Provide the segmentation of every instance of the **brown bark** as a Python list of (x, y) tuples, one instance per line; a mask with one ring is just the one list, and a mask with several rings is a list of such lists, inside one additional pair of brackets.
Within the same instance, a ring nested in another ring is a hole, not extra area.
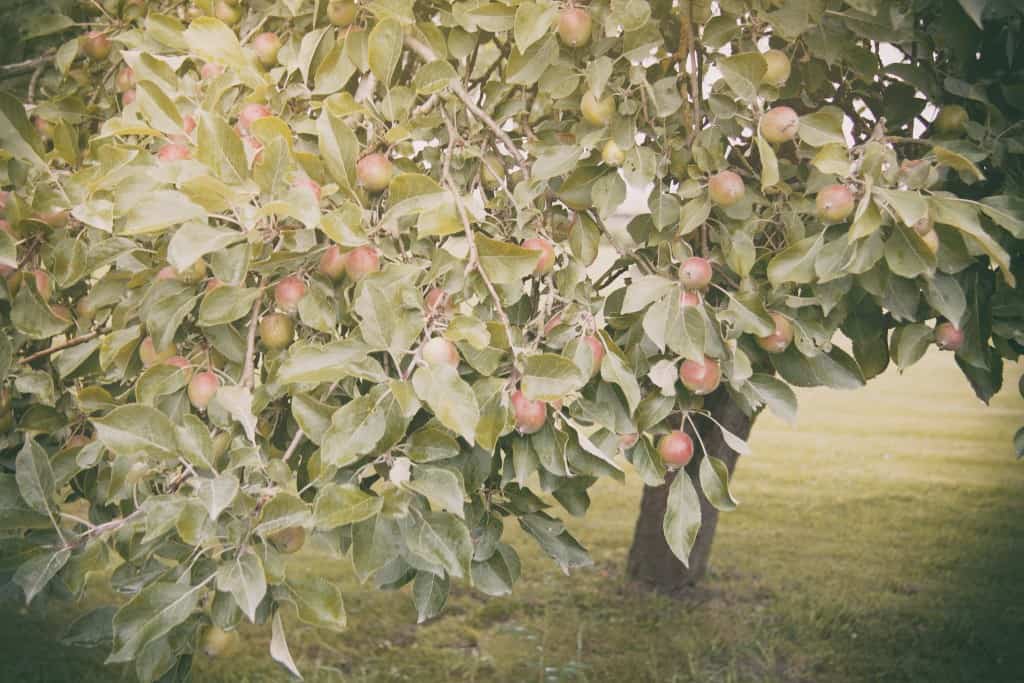
[[(633, 541), (628, 557), (627, 572), (628, 578), (645, 589), (667, 594), (680, 594), (703, 578), (708, 569), (712, 543), (718, 520), (718, 512), (708, 501), (700, 489), (699, 480), (694, 476), (694, 481), (701, 499), (702, 525), (690, 555), (689, 569), (675, 557), (665, 540), (662, 529), (662, 522), (666, 508), (669, 485), (675, 475), (669, 474), (664, 485), (656, 487), (645, 486)], [(726, 445), (717, 426), (706, 418), (696, 417), (695, 421), (700, 429), (700, 441), (696, 437), (690, 424), (685, 429), (694, 439), (697, 455), (687, 468), (694, 475), (702, 454), (699, 445), (702, 440), (710, 455), (720, 458), (727, 466), (731, 477), (739, 455)], [(744, 439), (749, 436), (754, 419), (745, 415), (723, 387), (707, 398), (705, 407), (715, 419), (731, 432)]]

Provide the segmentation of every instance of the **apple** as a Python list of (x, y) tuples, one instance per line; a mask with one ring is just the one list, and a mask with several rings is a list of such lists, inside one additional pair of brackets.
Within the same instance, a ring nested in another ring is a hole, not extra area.
[(330, 244), (325, 250), (322, 255), (319, 262), (319, 271), (330, 280), (336, 282), (342, 279), (345, 273), (345, 268), (346, 258), (337, 244)]
[(854, 209), (854, 197), (849, 188), (841, 184), (834, 184), (825, 187), (817, 194), (816, 201), (817, 215), (823, 220), (830, 223), (836, 223), (841, 222), (851, 215)]
[(517, 390), (511, 394), (511, 402), (518, 431), (523, 434), (532, 434), (540, 430), (545, 425), (547, 408), (546, 403), (528, 399), (521, 390)]
[(625, 158), (625, 153), (617, 144), (614, 140), (608, 140), (602, 148), (602, 160), (605, 165), (613, 167), (621, 166)]
[(60, 304), (51, 306), (51, 311), (55, 316), (64, 321), (69, 323), (72, 319), (71, 311), (67, 306)]
[(239, 639), (237, 631), (226, 631), (212, 624), (206, 631), (203, 638), (201, 649), (204, 654), (210, 657), (216, 657), (234, 648)]
[(441, 337), (433, 337), (424, 343), (421, 349), (421, 356), (428, 365), (433, 366), (445, 364), (454, 368), (458, 367), (460, 360), (460, 355), (455, 345), (451, 342)]
[(796, 136), (799, 126), (799, 116), (792, 108), (785, 106), (779, 106), (771, 109), (762, 116), (760, 124), (760, 131), (765, 140), (773, 144), (779, 144), (790, 141)]
[(242, 12), (241, 8), (224, 0), (218, 0), (214, 3), (213, 10), (213, 16), (229, 26), (233, 26), (241, 20), (242, 16)]
[(393, 167), (391, 162), (384, 153), (372, 153), (363, 157), (357, 162), (356, 171), (357, 180), (368, 192), (377, 193), (384, 191), (390, 185), (393, 174)]
[(578, 47), (586, 44), (590, 40), (592, 29), (592, 20), (589, 13), (584, 9), (571, 6), (562, 10), (559, 14), (557, 25), (557, 30), (559, 37), (564, 44), (571, 47)]
[(279, 552), (287, 554), (292, 554), (299, 551), (304, 545), (306, 537), (306, 530), (302, 527), (296, 526), (292, 526), (273, 533), (268, 536), (268, 540), (276, 547)]
[(54, 134), (54, 127), (52, 122), (40, 116), (35, 116), (33, 119), (34, 126), (38, 134), (45, 140), (51, 140)]
[(48, 300), (52, 295), (52, 289), (50, 276), (46, 271), (39, 270), (32, 271), (35, 286), (38, 293), (44, 300)]
[(109, 38), (104, 33), (97, 31), (90, 31), (80, 38), (80, 47), (83, 53), (90, 59), (94, 61), (103, 61), (109, 56), (112, 48), (112, 44)]
[(116, 75), (115, 82), (117, 90), (122, 93), (134, 87), (135, 87), (135, 78), (134, 71), (130, 66), (125, 66), (120, 69)]
[(742, 178), (736, 173), (730, 170), (726, 170), (718, 173), (710, 178), (708, 186), (710, 198), (717, 205), (727, 207), (734, 205), (742, 199), (745, 193), (745, 187)]
[(505, 174), (505, 165), (502, 159), (498, 156), (494, 154), (488, 154), (481, 157), (480, 178), (481, 184), (487, 191), (496, 191), (501, 185), (502, 179)]
[(132, 104), (136, 99), (136, 90), (133, 88), (122, 93), (121, 96), (122, 106), (126, 107)]
[(438, 287), (433, 287), (427, 293), (424, 298), (425, 307), (427, 314), (431, 317), (436, 317), (440, 315), (453, 313), (455, 307), (449, 295), (442, 289)]
[(719, 363), (710, 357), (705, 356), (702, 362), (688, 359), (683, 361), (679, 370), (679, 376), (682, 383), (691, 393), (698, 395), (707, 395), (714, 391), (719, 385), (721, 374)]
[(701, 303), (701, 297), (697, 292), (686, 290), (680, 293), (680, 306), (684, 308), (690, 306), (699, 306)]
[(193, 406), (200, 411), (205, 410), (212, 399), (219, 389), (220, 381), (217, 375), (211, 371), (208, 370), (194, 375), (189, 383), (187, 391), (188, 396)]
[(287, 313), (296, 313), (299, 302), (306, 292), (306, 285), (298, 276), (287, 276), (277, 283), (274, 289), (274, 299), (279, 308)]
[(293, 184), (294, 187), (307, 189), (311, 192), (318, 203), (320, 202), (322, 194), (321, 186), (316, 181), (304, 176), (297, 179)]
[(605, 355), (605, 349), (600, 339), (594, 335), (586, 335), (582, 341), (590, 348), (592, 355), (591, 376), (596, 375), (600, 370), (603, 359)]
[(526, 249), (537, 251), (541, 252), (534, 270), (535, 274), (545, 274), (552, 271), (555, 260), (555, 252), (553, 246), (548, 240), (538, 237), (525, 239), (521, 246)]
[(172, 343), (162, 350), (155, 349), (155, 342), (151, 336), (146, 336), (140, 344), (138, 352), (141, 361), (145, 367), (150, 367), (158, 364), (162, 364), (177, 354), (177, 347)]
[(200, 76), (202, 80), (211, 80), (216, 78), (224, 72), (225, 68), (220, 64), (212, 62), (207, 62), (200, 68)]
[(635, 433), (624, 433), (619, 435), (619, 448), (622, 450), (627, 450), (633, 447), (639, 441), (639, 434), (634, 432)]
[(784, 352), (792, 343), (794, 332), (791, 322), (785, 317), (779, 313), (775, 312), (770, 312), (769, 314), (773, 321), (775, 326), (774, 330), (771, 334), (757, 338), (757, 343), (760, 348), (771, 354), (776, 354)]
[(155, 277), (156, 281), (167, 280), (173, 280), (178, 278), (178, 271), (172, 266), (168, 265), (161, 268), (157, 273)]
[(766, 62), (766, 69), (762, 80), (766, 83), (777, 87), (785, 84), (789, 77), (791, 72), (791, 63), (789, 58), (783, 51), (776, 49), (771, 49), (762, 54)]
[(330, 0), (326, 9), (326, 13), (328, 20), (333, 26), (344, 27), (351, 25), (356, 17), (358, 9), (356, 4), (350, 0)]
[(272, 116), (273, 112), (267, 105), (258, 103), (249, 103), (243, 106), (239, 114), (237, 123), (240, 130), (246, 135), (250, 130), (252, 123), (260, 119)]
[(940, 239), (937, 232), (933, 229), (925, 233), (920, 235), (921, 239), (932, 254), (937, 254), (940, 247)]
[(184, 284), (193, 284), (197, 283), (205, 278), (207, 274), (207, 266), (204, 260), (200, 258), (196, 260), (193, 264), (183, 271), (179, 273), (178, 277)]
[(678, 272), (680, 281), (687, 290), (701, 290), (706, 288), (710, 284), (712, 277), (712, 268), (710, 262), (706, 259), (698, 256), (694, 256), (685, 260), (681, 265)]
[(183, 125), (182, 123), (183, 130), (186, 135), (191, 134), (195, 129), (197, 124), (195, 119), (193, 115), (190, 114), (183, 117)]
[(266, 315), (260, 320), (258, 328), (260, 338), (263, 344), (268, 350), (279, 351), (288, 347), (292, 342), (294, 335), (294, 322), (290, 316), (279, 313), (271, 313)]
[(281, 41), (277, 34), (270, 32), (264, 32), (255, 36), (252, 43), (252, 46), (260, 63), (265, 67), (271, 67), (277, 63), (278, 53), (282, 45)]
[(171, 143), (161, 147), (157, 154), (158, 159), (162, 162), (175, 162), (189, 159), (191, 155), (189, 148), (183, 144)]
[(964, 340), (964, 332), (949, 321), (943, 322), (936, 326), (934, 334), (937, 346), (943, 350), (957, 351), (962, 347)]
[(584, 119), (593, 126), (603, 127), (609, 123), (615, 111), (615, 103), (614, 98), (610, 95), (598, 101), (590, 89), (587, 89), (582, 96), (580, 104), (580, 109)]
[(65, 441), (64, 446), (65, 449), (80, 448), (85, 446), (92, 442), (92, 439), (83, 434), (74, 434)]
[(963, 106), (954, 104), (943, 107), (939, 112), (933, 123), (934, 130), (941, 136), (946, 137), (957, 137), (962, 136), (965, 132), (967, 123), (970, 119), (968, 112)]
[(694, 445), (691, 437), (683, 431), (675, 430), (660, 438), (657, 445), (657, 451), (666, 465), (672, 468), (678, 468), (685, 467), (693, 457)]
[(378, 253), (373, 247), (367, 246), (361, 246), (350, 251), (346, 254), (345, 261), (345, 271), (350, 280), (357, 282), (364, 278), (366, 275), (380, 271), (380, 261)]

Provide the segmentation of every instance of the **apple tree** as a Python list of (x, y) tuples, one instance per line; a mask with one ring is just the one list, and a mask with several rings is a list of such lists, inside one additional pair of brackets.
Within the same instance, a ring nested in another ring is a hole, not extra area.
[[(296, 672), (285, 632), (296, 621), (341, 631), (347, 621), (340, 590), (323, 577), (292, 571), (288, 556), (306, 546), (350, 560), (358, 578), (372, 588), (408, 590), (422, 621), (440, 615), (453, 580), (490, 596), (511, 593), (521, 564), (503, 530), (514, 523), (566, 572), (590, 563), (586, 549), (559, 517), (586, 515), (594, 482), (633, 473), (646, 485), (627, 575), (654, 590), (679, 591), (705, 573), (718, 512), (735, 508), (728, 481), (760, 409), (793, 419), (796, 387), (856, 388), (891, 365), (908, 368), (933, 346), (951, 352), (977, 394), (987, 401), (1024, 345), (1024, 237), (1023, 14), (1013, 3), (978, 0), (595, 0), (585, 5), (544, 0), (193, 0), (18, 0), (4, 17), (0, 101), (0, 320), (0, 520), (3, 570), (29, 601), (82, 598), (101, 582), (119, 599), (74, 623), (71, 638), (109, 647), (109, 663), (130, 663), (141, 680), (185, 680), (195, 656), (222, 653), (243, 621), (269, 625), (272, 657)], [(613, 223), (630, 187), (644, 195), (649, 210), (621, 227)]]

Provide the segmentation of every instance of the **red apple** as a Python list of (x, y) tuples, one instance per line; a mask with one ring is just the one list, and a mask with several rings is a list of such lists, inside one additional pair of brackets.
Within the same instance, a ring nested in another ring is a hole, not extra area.
[(694, 256), (685, 260), (681, 265), (678, 272), (680, 281), (685, 288), (689, 290), (701, 290), (705, 288), (710, 284), (712, 277), (712, 268), (710, 262), (706, 259), (698, 256)]
[(816, 198), (817, 215), (823, 220), (830, 223), (838, 223), (846, 219), (854, 211), (854, 197), (849, 188), (841, 184), (834, 184), (821, 189)]
[(260, 339), (263, 344), (268, 350), (277, 351), (285, 349), (292, 343), (294, 335), (294, 322), (288, 315), (277, 313), (271, 313), (266, 315), (260, 320), (258, 328)]
[(603, 359), (605, 355), (605, 349), (600, 339), (594, 335), (588, 335), (583, 338), (583, 342), (591, 348), (592, 357), (591, 376), (596, 375), (600, 370)]
[(122, 106), (126, 107), (132, 104), (136, 99), (136, 90), (133, 88), (123, 92), (121, 96)]
[(170, 280), (177, 279), (178, 273), (176, 269), (172, 266), (168, 265), (161, 268), (157, 273), (155, 279), (159, 281), (162, 280)]
[(619, 448), (622, 450), (627, 450), (633, 447), (639, 441), (639, 434), (634, 432), (635, 433), (625, 433), (619, 435)]
[(698, 395), (707, 395), (714, 391), (719, 385), (721, 373), (719, 363), (706, 355), (703, 362), (686, 359), (681, 365), (679, 371), (679, 377), (684, 386), (692, 393)]
[(204, 371), (193, 376), (189, 383), (187, 391), (188, 396), (193, 406), (201, 411), (206, 409), (209, 403), (218, 391), (220, 385), (220, 381), (217, 375), (210, 371)]
[(161, 147), (157, 154), (158, 159), (162, 162), (175, 162), (189, 159), (191, 155), (189, 148), (183, 144), (171, 143)]
[(217, 0), (213, 6), (213, 14), (215, 17), (229, 26), (233, 26), (241, 21), (242, 15), (242, 9), (235, 4), (230, 3), (226, 0)]
[(306, 292), (306, 285), (301, 279), (295, 276), (288, 276), (278, 282), (274, 289), (274, 299), (279, 308), (287, 313), (293, 313), (297, 311), (299, 302)]
[(80, 46), (83, 53), (93, 61), (101, 61), (106, 59), (109, 55), (112, 48), (112, 44), (109, 38), (104, 34), (98, 31), (90, 31), (80, 38)]
[(578, 47), (586, 44), (590, 40), (592, 29), (592, 20), (588, 12), (584, 9), (570, 6), (559, 13), (557, 28), (558, 34), (563, 43), (571, 47)]
[(277, 34), (270, 32), (264, 32), (257, 35), (253, 40), (252, 46), (257, 55), (257, 58), (264, 67), (271, 67), (277, 63), (278, 53), (281, 47), (281, 41)]
[(438, 287), (434, 287), (429, 290), (424, 298), (425, 309), (428, 315), (434, 317), (445, 314), (449, 314), (454, 311), (454, 306), (448, 294), (442, 289)]
[(356, 17), (358, 9), (355, 3), (350, 0), (330, 0), (326, 8), (326, 12), (328, 20), (333, 26), (344, 27), (351, 25)]
[(238, 117), (238, 127), (244, 133), (248, 133), (253, 122), (262, 118), (273, 116), (272, 110), (266, 104), (250, 103), (243, 106)]
[(440, 365), (444, 364), (453, 367), (458, 367), (460, 360), (460, 355), (455, 345), (451, 342), (441, 337), (434, 337), (425, 342), (421, 350), (421, 356), (428, 365)]
[(785, 106), (779, 106), (771, 109), (762, 116), (760, 124), (760, 131), (765, 140), (774, 144), (780, 144), (794, 139), (798, 131), (799, 125), (799, 116), (792, 108)]
[(540, 252), (537, 263), (534, 269), (534, 273), (539, 274), (545, 274), (552, 271), (555, 259), (555, 252), (553, 246), (548, 240), (537, 237), (524, 240), (521, 246), (526, 249), (532, 250)]
[(768, 353), (775, 354), (784, 352), (792, 342), (794, 335), (793, 327), (789, 319), (776, 312), (770, 312), (770, 316), (774, 323), (775, 327), (773, 332), (769, 335), (757, 338), (757, 342), (758, 346)]
[(212, 62), (207, 62), (200, 68), (200, 77), (204, 80), (211, 80), (216, 78), (222, 74), (225, 69), (222, 65)]
[(357, 282), (364, 278), (366, 275), (380, 271), (380, 261), (378, 253), (373, 247), (367, 246), (361, 246), (350, 251), (346, 254), (345, 261), (345, 271), (350, 280)]
[(48, 300), (52, 295), (52, 289), (50, 276), (47, 272), (40, 270), (34, 270), (33, 274), (36, 290), (44, 300)]
[(745, 193), (745, 187), (742, 178), (735, 172), (728, 170), (717, 173), (710, 178), (708, 187), (711, 200), (716, 204), (725, 207), (732, 206), (741, 200)]
[(146, 336), (140, 344), (138, 352), (141, 361), (145, 367), (149, 367), (163, 363), (177, 354), (177, 348), (173, 343), (161, 350), (156, 350), (154, 339), (150, 336)]
[(345, 273), (345, 268), (346, 258), (337, 244), (330, 244), (325, 250), (322, 255), (319, 262), (319, 271), (328, 278), (335, 282), (341, 280)]
[(680, 294), (680, 307), (697, 306), (701, 305), (701, 298), (699, 294), (693, 291), (685, 290)]
[(321, 187), (318, 183), (311, 179), (305, 176), (298, 178), (294, 183), (295, 188), (306, 188), (312, 193), (316, 201), (319, 203), (321, 199)]
[(657, 450), (665, 464), (673, 468), (685, 467), (693, 457), (694, 445), (691, 437), (684, 432), (677, 430), (662, 436), (657, 445)]
[(390, 185), (393, 174), (393, 167), (391, 161), (383, 153), (372, 153), (363, 157), (357, 162), (356, 173), (358, 182), (369, 192), (374, 193), (382, 192)]
[(183, 117), (183, 129), (186, 134), (191, 134), (195, 130), (196, 126), (196, 121), (194, 117), (190, 114)]
[(117, 90), (122, 93), (134, 87), (135, 87), (135, 77), (133, 69), (128, 66), (123, 66), (118, 72), (115, 79), (115, 82)]
[(964, 332), (949, 321), (943, 322), (936, 326), (935, 331), (935, 338), (937, 346), (943, 350), (957, 351), (962, 347), (964, 340)]
[(511, 403), (516, 421), (517, 429), (523, 434), (532, 434), (540, 430), (545, 425), (547, 408), (546, 403), (528, 399), (522, 391), (516, 390), (511, 396)]

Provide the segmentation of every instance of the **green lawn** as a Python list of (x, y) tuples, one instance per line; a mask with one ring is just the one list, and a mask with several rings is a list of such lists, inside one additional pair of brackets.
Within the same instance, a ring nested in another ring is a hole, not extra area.
[[(590, 516), (569, 524), (594, 555), (595, 567), (565, 577), (520, 535), (513, 537), (525, 560), (523, 576), (512, 598), (488, 599), (460, 585), (443, 619), (418, 627), (408, 595), (359, 592), (343, 562), (318, 566), (348, 586), (349, 631), (340, 635), (289, 628), (292, 650), (308, 681), (341, 681), (1022, 681), (1024, 676), (1024, 465), (1014, 462), (1011, 435), (1024, 421), (1024, 402), (1016, 392), (1017, 369), (988, 409), (974, 398), (948, 355), (933, 351), (904, 377), (891, 372), (858, 392), (802, 391), (799, 426), (791, 429), (768, 414), (755, 426), (754, 454), (741, 460), (733, 486), (742, 506), (720, 523), (711, 578), (690, 599), (681, 602), (635, 593), (624, 584), (622, 571), (641, 491), (637, 480), (599, 485)], [(2, 619), (4, 681), (117, 681), (86, 652), (56, 646), (45, 623), (31, 616)], [(287, 680), (266, 653), (267, 632), (254, 628), (243, 651), (225, 660), (198, 662), (197, 682), (234, 683)], [(310, 553), (294, 564), (294, 571), (304, 571), (318, 560)]]

